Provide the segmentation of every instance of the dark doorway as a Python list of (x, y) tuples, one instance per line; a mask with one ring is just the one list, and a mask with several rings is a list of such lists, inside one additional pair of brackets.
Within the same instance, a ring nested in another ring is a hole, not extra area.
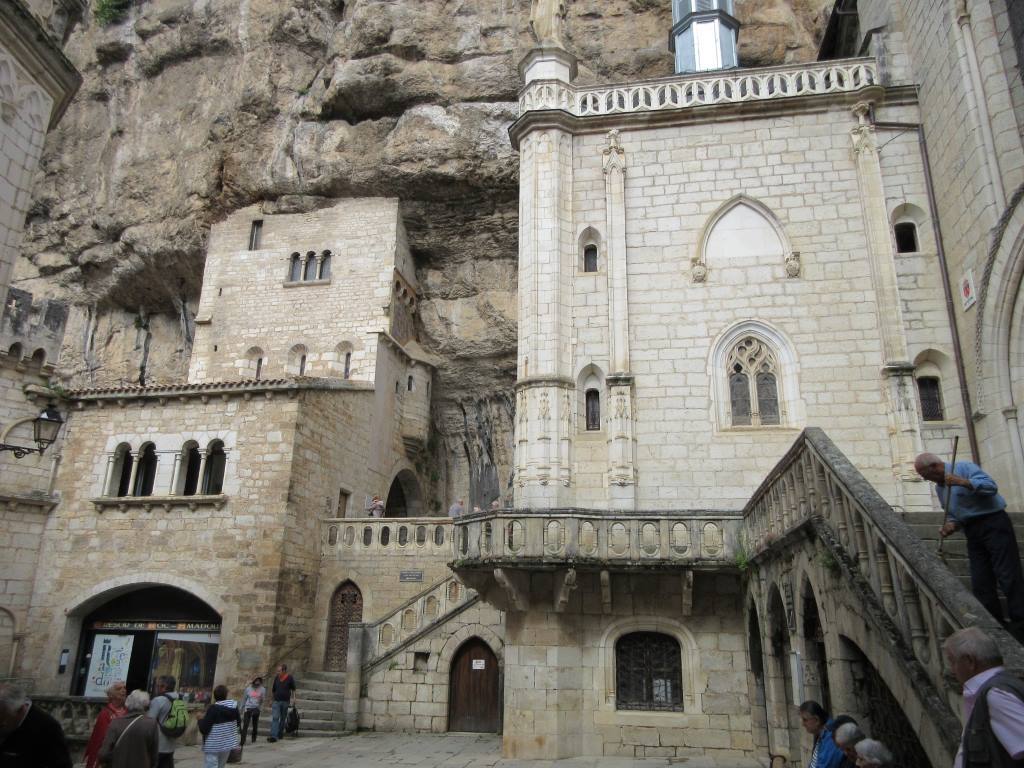
[(499, 731), (501, 695), (499, 685), (499, 674), (496, 656), (485, 642), (478, 638), (471, 638), (459, 648), (451, 665), (449, 701), (449, 731), (494, 733)]
[(393, 483), (389, 492), (385, 507), (385, 517), (396, 518), (403, 518), (408, 517), (408, 511), (406, 497), (400, 481), (396, 478)]
[(154, 678), (160, 675), (173, 675), (177, 681), (177, 689), (191, 701), (207, 701), (214, 683), (221, 621), (218, 613), (197, 597), (181, 589), (167, 586), (149, 586), (116, 596), (84, 617), (72, 688), (72, 694), (101, 698), (104, 687), (115, 679), (124, 679), (129, 689), (151, 690)]
[(349, 623), (362, 621), (363, 601), (361, 593), (357, 586), (350, 581), (346, 581), (337, 588), (331, 600), (325, 655), (325, 667), (326, 671), (344, 672), (347, 667)]

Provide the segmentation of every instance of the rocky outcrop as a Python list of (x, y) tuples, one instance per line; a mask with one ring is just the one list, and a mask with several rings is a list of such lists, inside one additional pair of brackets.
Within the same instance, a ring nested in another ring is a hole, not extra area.
[[(435, 392), (437, 472), (452, 493), (480, 489), (483, 497), (507, 490), (511, 460), (511, 399), (516, 341), (517, 159), (506, 139), (519, 83), (515, 65), (530, 44), (528, 0), (140, 0), (123, 23), (103, 28), (90, 18), (76, 31), (65, 50), (86, 77), (81, 92), (47, 145), (14, 284), (36, 295), (72, 300), (63, 354), (62, 373), (73, 385), (167, 380), (185, 375), (209, 224), (238, 207), (262, 201), (266, 210), (304, 210), (336, 197), (374, 194), (400, 197), (423, 288), (420, 335), (425, 348), (443, 359)], [(579, 57), (583, 82), (669, 75), (673, 63), (666, 47), (671, 18), (669, 0), (575, 0), (568, 5), (567, 44)], [(830, 0), (737, 0), (743, 64), (811, 60)]]

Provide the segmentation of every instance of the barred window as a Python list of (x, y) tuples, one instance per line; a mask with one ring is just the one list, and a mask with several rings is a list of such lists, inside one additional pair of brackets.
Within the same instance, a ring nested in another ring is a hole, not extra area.
[(681, 651), (678, 641), (670, 636), (652, 632), (637, 632), (622, 636), (616, 643), (616, 707), (625, 710), (683, 711)]
[(944, 416), (939, 377), (919, 377), (917, 380), (922, 412), (923, 421), (944, 421)]
[(730, 352), (727, 363), (731, 412), (733, 426), (769, 426), (782, 424), (778, 387), (778, 374), (779, 368), (775, 354), (767, 344), (752, 336), (747, 336), (740, 340)]

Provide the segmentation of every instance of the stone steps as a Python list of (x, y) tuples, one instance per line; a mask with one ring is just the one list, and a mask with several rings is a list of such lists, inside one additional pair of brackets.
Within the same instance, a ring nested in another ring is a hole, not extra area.
[(300, 702), (299, 709), (301, 719), (299, 730), (299, 736), (337, 736), (344, 733), (344, 693), (346, 672), (307, 672), (303, 675), (301, 687), (297, 694)]

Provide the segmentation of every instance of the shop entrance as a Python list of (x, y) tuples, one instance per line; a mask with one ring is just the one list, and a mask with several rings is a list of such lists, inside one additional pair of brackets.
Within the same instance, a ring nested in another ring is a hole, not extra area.
[(220, 638), (220, 616), (208, 605), (190, 593), (174, 587), (154, 586), (119, 595), (94, 610), (84, 618), (72, 690), (75, 696), (103, 697), (107, 686), (115, 680), (124, 679), (129, 690), (140, 689), (152, 691), (155, 678), (164, 675), (175, 676), (178, 691), (189, 701), (205, 702), (209, 700), (213, 684)]

